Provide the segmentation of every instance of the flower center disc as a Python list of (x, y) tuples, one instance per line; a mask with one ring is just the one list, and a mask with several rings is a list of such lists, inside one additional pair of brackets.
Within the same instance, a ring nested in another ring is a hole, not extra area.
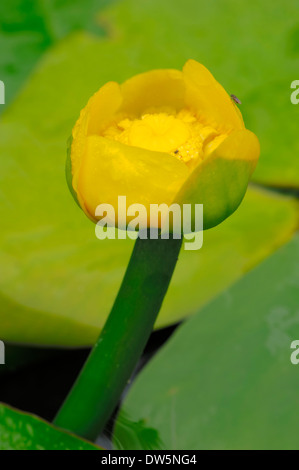
[(221, 143), (226, 136), (225, 134), (220, 134), (215, 128), (205, 125), (199, 121), (193, 113), (186, 109), (183, 109), (177, 113), (173, 110), (154, 112), (147, 112), (140, 117), (135, 119), (125, 118), (117, 122), (110, 124), (103, 133), (104, 137), (117, 141), (130, 146), (137, 147), (158, 152), (165, 152), (171, 154), (176, 158), (182, 161), (190, 167), (196, 165), (199, 160), (202, 160)]
[(171, 152), (185, 143), (190, 136), (190, 132), (186, 123), (179, 119), (171, 115), (167, 115), (166, 113), (161, 113), (157, 114), (146, 114), (139, 120), (134, 121), (129, 132), (129, 143), (132, 145), (154, 151), (167, 152)]

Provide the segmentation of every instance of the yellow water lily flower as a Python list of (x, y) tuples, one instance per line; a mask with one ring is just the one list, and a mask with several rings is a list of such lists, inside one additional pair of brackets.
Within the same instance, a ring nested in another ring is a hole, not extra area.
[(118, 195), (126, 196), (128, 205), (139, 203), (149, 209), (149, 204), (174, 203), (204, 204), (204, 228), (215, 226), (235, 211), (243, 198), (251, 175), (257, 163), (260, 151), (258, 139), (252, 132), (246, 129), (240, 112), (236, 104), (206, 68), (195, 60), (188, 60), (182, 71), (169, 69), (163, 70), (153, 70), (133, 77), (120, 85), (115, 82), (108, 82), (93, 95), (83, 110), (73, 130), (68, 165), (71, 189), (84, 212), (96, 222), (96, 207), (101, 203), (111, 204), (117, 212)]

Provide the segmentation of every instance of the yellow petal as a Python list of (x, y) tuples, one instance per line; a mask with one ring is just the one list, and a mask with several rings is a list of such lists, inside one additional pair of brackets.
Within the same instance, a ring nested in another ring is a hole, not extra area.
[(260, 152), (260, 145), (258, 139), (254, 133), (247, 129), (237, 130), (232, 133), (211, 153), (208, 159), (220, 157), (229, 160), (237, 160), (250, 161), (252, 164), (252, 171), (254, 171), (257, 162), (259, 158)]
[(194, 60), (188, 60), (183, 69), (183, 74), (186, 86), (186, 105), (196, 112), (204, 122), (225, 132), (235, 129), (240, 129), (245, 128), (241, 114), (236, 105), (220, 84), (215, 79), (211, 73), (201, 64)]
[(184, 106), (185, 92), (185, 88), (182, 71), (167, 69), (165, 70), (154, 70), (137, 75), (128, 80), (121, 85), (121, 91), (124, 98), (123, 104), (121, 110), (131, 115), (138, 116), (144, 112), (152, 108), (171, 108), (177, 111)]
[(149, 215), (149, 204), (170, 203), (188, 176), (189, 170), (186, 165), (167, 153), (157, 152), (132, 147), (98, 136), (88, 136), (86, 143), (86, 148), (81, 163), (80, 174), (76, 191), (81, 204), (88, 216), (95, 221), (95, 208), (102, 203), (112, 204), (117, 214), (118, 196), (127, 196), (127, 206), (137, 203), (145, 205)]
[(77, 185), (78, 175), (80, 170), (81, 158), (85, 151), (86, 141), (87, 135), (97, 134), (99, 132), (108, 124), (117, 112), (122, 102), (122, 97), (119, 84), (115, 82), (108, 82), (95, 93), (89, 100), (85, 108), (81, 111), (80, 116), (73, 129), (72, 135), (73, 139), (72, 148), (72, 167), (73, 183), (74, 189)]
[(115, 82), (108, 82), (96, 93), (93, 96), (90, 100), (89, 105), (89, 114), (88, 135), (99, 134), (102, 130), (114, 117), (119, 110), (123, 100), (121, 89), (119, 84)]

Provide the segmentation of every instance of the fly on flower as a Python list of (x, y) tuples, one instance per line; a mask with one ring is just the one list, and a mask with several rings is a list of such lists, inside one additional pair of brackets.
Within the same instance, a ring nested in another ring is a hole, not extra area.
[(241, 101), (236, 95), (232, 94), (230, 95), (233, 101), (237, 104), (241, 105), (242, 103)]

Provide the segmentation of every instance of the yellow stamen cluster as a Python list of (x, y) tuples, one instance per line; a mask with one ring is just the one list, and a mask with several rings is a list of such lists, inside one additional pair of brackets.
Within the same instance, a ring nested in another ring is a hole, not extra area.
[(159, 152), (166, 152), (171, 154), (185, 163), (189, 166), (193, 167), (199, 160), (203, 160), (227, 136), (222, 134), (212, 127), (202, 124), (191, 111), (184, 109), (179, 111), (159, 109), (161, 110), (149, 110), (140, 117), (136, 119), (124, 118), (109, 125), (102, 134), (105, 137), (132, 146)]

